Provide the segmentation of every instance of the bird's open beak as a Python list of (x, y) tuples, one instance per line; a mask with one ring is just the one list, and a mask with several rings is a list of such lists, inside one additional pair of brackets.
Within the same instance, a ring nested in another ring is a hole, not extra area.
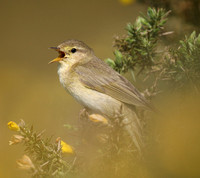
[(57, 47), (50, 47), (50, 49), (54, 49), (54, 50), (58, 51), (59, 55), (59, 56), (48, 63), (49, 64), (56, 62), (58, 62), (62, 60), (64, 58), (65, 54), (64, 52), (60, 51), (61, 50)]
[(47, 64), (49, 64), (60, 61), (63, 59), (59, 57), (58, 57), (52, 60)]

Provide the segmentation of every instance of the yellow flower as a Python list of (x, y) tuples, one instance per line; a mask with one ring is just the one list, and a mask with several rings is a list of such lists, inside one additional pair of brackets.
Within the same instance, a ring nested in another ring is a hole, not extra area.
[(18, 143), (23, 142), (21, 141), (25, 138), (23, 136), (19, 135), (13, 135), (11, 139), (11, 141), (9, 141), (9, 145), (17, 144)]
[(136, 1), (137, 0), (119, 0), (120, 3), (124, 5), (130, 5)]
[(11, 121), (9, 123), (8, 121), (8, 125), (7, 123), (9, 129), (15, 131), (20, 131), (20, 126), (19, 128), (18, 124), (14, 123), (16, 122)]
[(20, 169), (28, 170), (32, 168), (34, 168), (34, 166), (30, 158), (26, 155), (25, 154), (22, 158), (16, 161)]
[(62, 153), (68, 153), (73, 154), (74, 152), (73, 148), (69, 145), (63, 141), (62, 140), (60, 141)]
[(91, 114), (90, 116), (89, 114), (89, 119), (94, 122), (98, 123), (102, 123), (106, 125), (108, 124), (108, 120), (102, 116), (98, 114)]

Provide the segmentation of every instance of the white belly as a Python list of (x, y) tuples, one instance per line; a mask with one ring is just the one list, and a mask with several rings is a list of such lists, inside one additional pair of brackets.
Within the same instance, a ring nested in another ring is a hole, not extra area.
[(120, 109), (121, 103), (117, 100), (109, 96), (91, 89), (85, 88), (81, 83), (77, 82), (72, 84), (66, 88), (71, 95), (81, 104), (85, 107), (89, 108), (90, 109), (96, 113), (105, 114), (109, 117), (112, 117), (118, 114)]

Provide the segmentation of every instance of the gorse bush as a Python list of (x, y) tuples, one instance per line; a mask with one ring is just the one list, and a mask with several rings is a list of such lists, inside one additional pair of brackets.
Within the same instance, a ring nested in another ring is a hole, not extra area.
[(8, 122), (8, 126), (10, 130), (16, 131), (16, 134), (12, 136), (11, 141), (9, 141), (9, 145), (13, 145), (21, 143), (25, 147), (25, 151), (26, 155), (25, 155), (20, 159), (16, 161), (20, 169), (27, 170), (31, 173), (32, 177), (62, 177), (68, 175), (73, 168), (73, 164), (72, 163), (74, 159), (70, 162), (65, 160), (64, 157), (67, 153), (69, 155), (74, 153), (73, 148), (59, 138), (53, 142), (51, 137), (44, 137), (44, 131), (38, 133), (33, 130), (33, 126), (30, 127), (26, 125), (24, 121), (20, 120), (22, 121), (18, 124), (12, 121)]
[(142, 71), (143, 70), (155, 65), (156, 65), (156, 62), (154, 58), (157, 41), (162, 33), (163, 29), (163, 25), (165, 24), (167, 20), (166, 18), (169, 13), (164, 10), (165, 9), (160, 9), (156, 11), (155, 9), (149, 8), (147, 12), (147, 16), (143, 15), (137, 18), (136, 22), (133, 24), (129, 23), (126, 28), (127, 34), (127, 36), (123, 38), (117, 38), (115, 41), (115, 45), (113, 45), (117, 48), (114, 53), (116, 57), (116, 58), (113, 62), (110, 58), (105, 61), (112, 66), (116, 71), (121, 72), (126, 72), (129, 70), (136, 70), (136, 68)]
[(188, 38), (186, 35), (185, 40), (181, 40), (178, 48), (176, 49), (171, 49), (170, 54), (170, 55), (165, 56), (165, 63), (163, 66), (165, 72), (162, 77), (168, 80), (174, 85), (178, 88), (183, 88), (187, 86), (187, 85), (192, 86), (198, 93), (199, 91), (200, 71), (200, 33), (197, 37), (195, 30)]
[(116, 48), (114, 52), (115, 60), (107, 59), (106, 62), (114, 69), (120, 73), (125, 73), (130, 71), (135, 82), (138, 78), (144, 82), (144, 93), (151, 98), (162, 91), (163, 91), (163, 85), (165, 86), (164, 88), (170, 88), (174, 90), (180, 89), (184, 89), (188, 87), (194, 88), (197, 92), (199, 90), (200, 54), (200, 35), (196, 35), (195, 30), (188, 38), (186, 35), (185, 39), (180, 41), (178, 48), (175, 49), (169, 46), (165, 46), (161, 49), (162, 36), (171, 34), (173, 32), (164, 32), (164, 25), (167, 21), (167, 17), (170, 11), (166, 12), (164, 9), (160, 9), (148, 8), (147, 15), (143, 15), (137, 18), (136, 22), (133, 24), (129, 23), (126, 28), (127, 34), (125, 37), (117, 37), (115, 40), (114, 47)]

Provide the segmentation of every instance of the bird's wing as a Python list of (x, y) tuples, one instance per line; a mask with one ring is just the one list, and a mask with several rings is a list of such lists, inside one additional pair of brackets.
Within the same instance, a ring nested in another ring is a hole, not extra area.
[(76, 66), (75, 71), (79, 76), (80, 80), (85, 86), (89, 88), (100, 92), (108, 95), (122, 102), (136, 106), (141, 106), (149, 108), (149, 105), (145, 99), (137, 89), (125, 78), (111, 68), (105, 63), (101, 60), (97, 58), (93, 58), (93, 59), (86, 63), (85, 64)]

